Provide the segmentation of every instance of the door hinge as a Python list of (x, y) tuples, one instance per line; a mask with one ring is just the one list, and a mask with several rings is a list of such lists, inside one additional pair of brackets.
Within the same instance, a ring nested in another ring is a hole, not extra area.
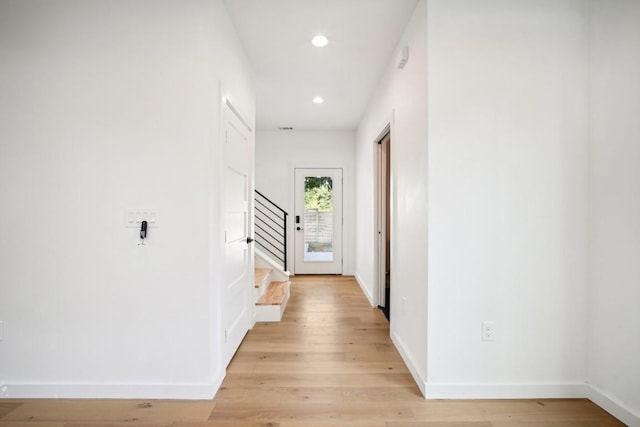
[(227, 338), (228, 334), (227, 332), (229, 331), (225, 330), (224, 333), (224, 342), (227, 343)]

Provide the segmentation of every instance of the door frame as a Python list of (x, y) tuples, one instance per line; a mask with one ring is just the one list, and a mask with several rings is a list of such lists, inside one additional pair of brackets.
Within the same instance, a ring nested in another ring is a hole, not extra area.
[(343, 162), (337, 162), (333, 164), (304, 162), (289, 162), (289, 205), (290, 219), (287, 224), (287, 231), (288, 239), (287, 243), (288, 247), (294, 249), (288, 251), (287, 258), (288, 265), (290, 266), (290, 274), (295, 276), (295, 196), (295, 169), (342, 169), (342, 196), (343, 200), (342, 207), (342, 215), (343, 221), (342, 228), (342, 274), (344, 274), (346, 266), (352, 267), (348, 258), (350, 249), (347, 244), (349, 240), (347, 237), (350, 232), (350, 218), (351, 212), (349, 207), (345, 202), (352, 196), (350, 188), (350, 169), (348, 164)]
[[(393, 111), (392, 117), (389, 122), (378, 135), (373, 142), (374, 197), (374, 222), (373, 231), (374, 253), (374, 275), (375, 279), (374, 300), (374, 306), (381, 306), (386, 303), (385, 291), (386, 283), (385, 277), (386, 253), (386, 224), (383, 224), (385, 218), (382, 217), (384, 200), (381, 195), (381, 173), (380, 169), (381, 157), (380, 149), (379, 145), (388, 134), (391, 140), (389, 152), (390, 159), (389, 184), (390, 199), (389, 210), (386, 214), (390, 225), (390, 234), (393, 238), (394, 232), (394, 199), (395, 195), (394, 186), (395, 182), (394, 175), (394, 163), (395, 157), (393, 154)], [(393, 283), (394, 248), (393, 241), (391, 237), (389, 250), (390, 264), (390, 282)], [(393, 292), (393, 285), (391, 285), (391, 292)]]
[[(293, 171), (293, 198), (292, 203), (293, 207), (292, 224), (293, 249), (292, 253), (293, 257), (293, 266), (294, 274), (296, 271), (296, 259), (300, 248), (297, 240), (299, 233), (296, 229), (295, 217), (298, 212), (296, 210), (296, 198), (298, 195), (296, 189), (297, 182), (296, 171), (301, 170), (317, 170), (321, 171), (326, 170), (339, 171), (340, 177), (340, 192), (339, 196), (340, 206), (340, 217), (338, 222), (340, 231), (338, 238), (333, 241), (339, 243), (339, 259), (331, 262), (332, 265), (339, 264), (339, 273), (332, 272), (326, 273), (297, 273), (302, 274), (335, 274), (342, 275), (344, 272), (344, 221), (345, 214), (344, 198), (344, 183), (345, 169), (339, 166), (329, 167), (308, 167), (296, 167)], [(334, 256), (336, 255), (334, 250)]]

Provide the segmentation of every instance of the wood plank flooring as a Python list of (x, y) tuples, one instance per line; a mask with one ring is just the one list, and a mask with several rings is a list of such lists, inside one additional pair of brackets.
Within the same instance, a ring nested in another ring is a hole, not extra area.
[(371, 308), (353, 278), (332, 276), (297, 276), (292, 278), (291, 297), (282, 323), (258, 323), (249, 333), (229, 367), (223, 386), (213, 401), (77, 400), (0, 400), (0, 427), (96, 427), (119, 426), (226, 427), (536, 427), (622, 426), (617, 420), (588, 400), (543, 400), (427, 401), (420, 394), (401, 358), (390, 341), (388, 324), (381, 311)]

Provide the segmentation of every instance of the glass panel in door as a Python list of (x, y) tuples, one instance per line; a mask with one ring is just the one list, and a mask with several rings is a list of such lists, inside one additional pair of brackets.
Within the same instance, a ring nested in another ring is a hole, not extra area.
[(331, 177), (325, 176), (304, 176), (304, 262), (332, 262), (334, 258), (333, 247), (333, 216), (334, 211), (333, 206), (333, 181)]
[(294, 263), (294, 274), (342, 274), (342, 168), (295, 168), (295, 184)]

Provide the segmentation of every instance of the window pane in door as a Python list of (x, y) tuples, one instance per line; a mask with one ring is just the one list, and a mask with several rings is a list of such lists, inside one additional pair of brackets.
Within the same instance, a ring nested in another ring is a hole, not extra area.
[(305, 186), (304, 229), (304, 262), (333, 262), (333, 183), (331, 177), (315, 176), (305, 176)]

